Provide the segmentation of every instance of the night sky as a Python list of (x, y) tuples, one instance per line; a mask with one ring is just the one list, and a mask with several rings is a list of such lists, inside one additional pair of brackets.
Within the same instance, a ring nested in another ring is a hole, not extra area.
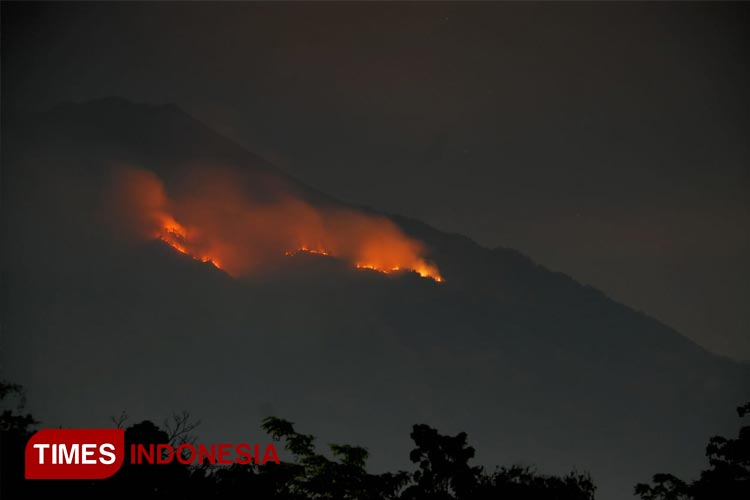
[(750, 359), (750, 91), (750, 6), (746, 4), (368, 3), (204, 4), (16, 4), (2, 2), (2, 109), (46, 109), (60, 102), (115, 96), (154, 103), (171, 102), (312, 186), (344, 200), (423, 220), (443, 230), (465, 234), (483, 245), (517, 248), (550, 269), (561, 271), (659, 319), (713, 351), (740, 359)]

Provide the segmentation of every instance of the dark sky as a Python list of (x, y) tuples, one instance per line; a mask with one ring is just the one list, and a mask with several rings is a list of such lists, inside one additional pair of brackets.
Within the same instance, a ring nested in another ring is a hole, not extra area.
[(154, 103), (172, 102), (311, 185), (341, 199), (419, 218), (441, 229), (466, 234), (485, 246), (516, 247), (550, 269), (562, 271), (662, 320), (713, 351), (750, 360), (750, 60), (750, 4), (375, 3), (362, 4), (312, 3), (225, 3), (15, 4), (2, 2), (2, 106), (43, 109), (59, 102), (115, 95)]

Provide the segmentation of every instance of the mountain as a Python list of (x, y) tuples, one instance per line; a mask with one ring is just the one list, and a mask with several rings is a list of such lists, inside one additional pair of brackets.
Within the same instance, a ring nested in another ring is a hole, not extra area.
[[(549, 271), (511, 248), (485, 249), (462, 235), (446, 234), (416, 220), (349, 205), (312, 189), (210, 129), (175, 106), (153, 106), (111, 98), (4, 117), (2, 159), (3, 247), (3, 375), (27, 388), (29, 410), (47, 426), (107, 426), (109, 417), (125, 410), (132, 420), (163, 417), (184, 408), (203, 421), (198, 431), (202, 442), (263, 441), (259, 421), (268, 414), (287, 418), (324, 441), (368, 446), (373, 470), (408, 468), (410, 425), (425, 422), (445, 433), (467, 432), (481, 465), (528, 463), (550, 472), (590, 470), (603, 498), (631, 498), (634, 484), (664, 470), (690, 476), (703, 464), (706, 438), (735, 431), (734, 407), (750, 396), (750, 367), (709, 353), (672, 329), (563, 274)], [(383, 273), (355, 267), (345, 260), (307, 252), (274, 261), (263, 271), (237, 277), (213, 261), (183, 254), (156, 238), (133, 240), (110, 214), (112, 173), (123, 166), (152, 172), (170, 193), (185, 190), (201, 197), (202, 187), (185, 188), (180, 179), (197, 165), (209, 173), (231, 168), (243, 197), (283, 196), (318, 214), (346, 214), (358, 220), (386, 220), (419, 246), (423, 258), (438, 266), (443, 283), (408, 272)]]

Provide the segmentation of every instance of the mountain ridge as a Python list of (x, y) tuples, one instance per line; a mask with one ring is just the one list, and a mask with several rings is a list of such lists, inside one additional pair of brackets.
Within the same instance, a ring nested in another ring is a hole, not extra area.
[[(84, 113), (118, 112), (118, 110), (141, 111), (156, 115), (155, 119), (164, 119), (158, 115), (164, 114), (170, 119), (174, 118), (185, 119), (202, 132), (207, 132), (223, 141), (234, 149), (260, 163), (275, 174), (281, 175), (302, 187), (303, 191), (319, 196), (328, 202), (385, 216), (398, 223), (401, 228), (408, 227), (419, 237), (420, 233), (439, 235), (443, 238), (457, 238), (485, 251), (502, 253), (506, 257), (518, 257), (518, 263), (560, 276), (571, 281), (584, 289), (591, 289), (617, 304), (643, 315), (678, 334), (689, 342), (714, 355), (734, 361), (730, 358), (710, 351), (682, 334), (667, 324), (653, 318), (647, 312), (634, 309), (628, 305), (614, 299), (594, 286), (579, 281), (569, 274), (563, 271), (552, 270), (534, 260), (522, 252), (510, 247), (499, 246), (494, 248), (485, 247), (466, 235), (458, 232), (448, 233), (432, 226), (417, 219), (399, 214), (383, 212), (374, 207), (360, 205), (333, 197), (299, 180), (275, 165), (249, 151), (241, 145), (215, 132), (206, 124), (183, 109), (177, 103), (154, 104), (133, 101), (117, 96), (108, 96), (97, 99), (75, 102), (71, 101), (58, 104), (48, 110), (35, 112), (30, 114), (46, 116), (83, 110)], [(743, 363), (750, 365), (750, 360)]]

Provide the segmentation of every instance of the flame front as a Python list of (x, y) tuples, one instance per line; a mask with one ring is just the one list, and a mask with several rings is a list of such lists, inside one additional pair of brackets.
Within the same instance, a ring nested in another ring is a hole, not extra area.
[(154, 237), (159, 239), (181, 253), (189, 255), (195, 259), (205, 263), (210, 263), (220, 269), (222, 268), (217, 257), (208, 255), (195, 253), (191, 247), (188, 238), (188, 233), (186, 229), (169, 215), (164, 215), (162, 226), (154, 233)]
[(309, 248), (306, 244), (295, 250), (285, 252), (285, 256), (293, 256), (299, 253), (307, 253), (328, 256), (332, 254), (328, 251), (320, 248)]
[(210, 172), (198, 171), (187, 179), (174, 197), (168, 197), (160, 179), (154, 173), (140, 169), (128, 168), (120, 171), (115, 184), (115, 196), (121, 221), (129, 232), (142, 239), (159, 239), (179, 252), (202, 262), (210, 263), (235, 277), (250, 275), (284, 263), (279, 259), (305, 253), (333, 257), (350, 263), (354, 268), (375, 270), (381, 272), (414, 271), (422, 277), (443, 282), (439, 269), (424, 258), (424, 244), (407, 236), (390, 219), (349, 209), (316, 207), (299, 198), (283, 192), (255, 200), (239, 187), (241, 183), (231, 171)]
[[(444, 281), (436, 266), (432, 265), (420, 260), (413, 267), (409, 267), (408, 269), (415, 272), (424, 278), (430, 278), (437, 282), (442, 282)], [(380, 268), (373, 264), (357, 263), (354, 265), (359, 269), (366, 269), (378, 271), (387, 274), (400, 271), (403, 269), (398, 266), (390, 268)]]
[[(379, 265), (360, 262), (355, 263), (355, 268), (377, 271), (385, 274), (389, 274), (405, 270), (415, 271), (420, 276), (424, 278), (430, 278), (437, 282), (442, 282), (444, 281), (436, 266), (431, 265), (420, 259), (418, 259), (414, 265), (405, 267), (398, 266), (390, 267), (379, 267)], [(328, 256), (334, 256), (331, 252), (321, 249), (312, 249), (302, 245), (299, 249), (291, 251), (285, 251), (284, 255), (289, 257), (304, 253)]]

